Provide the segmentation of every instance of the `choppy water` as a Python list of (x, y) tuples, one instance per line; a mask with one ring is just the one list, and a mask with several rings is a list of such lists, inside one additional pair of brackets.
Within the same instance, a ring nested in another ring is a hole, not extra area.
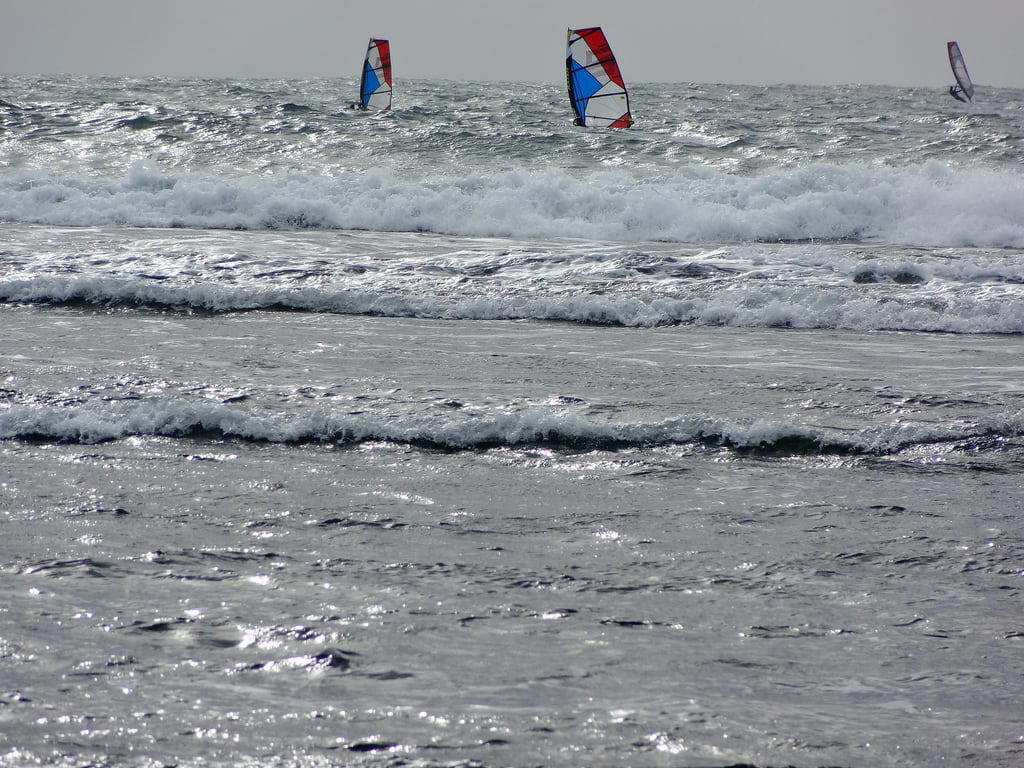
[(558, 85), (398, 82), (394, 112), (375, 116), (348, 111), (353, 81), (203, 81), (2, 77), (0, 90), (0, 586), (0, 765), (837, 766), (1018, 765), (1024, 754), (1023, 472), (1024, 460), (1024, 91), (982, 88), (970, 107), (930, 89), (637, 85), (631, 96), (637, 127), (615, 132), (573, 128)]

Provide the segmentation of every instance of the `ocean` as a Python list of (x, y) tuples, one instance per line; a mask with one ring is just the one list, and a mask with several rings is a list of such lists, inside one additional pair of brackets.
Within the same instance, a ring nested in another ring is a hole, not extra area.
[(759, 86), (641, 83), (630, 90), (635, 127), (617, 131), (574, 127), (563, 83), (398, 81), (391, 113), (354, 112), (355, 80), (258, 80), (0, 76), (0, 766), (442, 767), (1020, 766), (1024, 752), (1024, 91), (981, 86), (968, 106), (938, 88)]

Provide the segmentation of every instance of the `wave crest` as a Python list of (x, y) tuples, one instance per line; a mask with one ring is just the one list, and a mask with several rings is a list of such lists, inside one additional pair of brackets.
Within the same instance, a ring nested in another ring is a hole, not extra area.
[(0, 411), (0, 439), (92, 444), (136, 436), (191, 438), (222, 438), (271, 443), (298, 443), (319, 442), (349, 445), (381, 440), (439, 450), (482, 450), (499, 447), (549, 447), (565, 451), (612, 450), (694, 444), (723, 447), (737, 451), (777, 455), (812, 454), (853, 455), (887, 455), (913, 446), (999, 435), (1018, 437), (1024, 435), (1024, 415), (973, 425), (942, 425), (895, 422), (852, 432), (763, 420), (731, 421), (705, 416), (684, 416), (656, 422), (608, 422), (595, 420), (585, 415), (536, 407), (488, 414), (381, 416), (318, 409), (304, 413), (250, 413), (224, 404), (191, 402), (177, 397), (142, 401), (64, 406), (10, 405)]
[(884, 295), (876, 297), (841, 287), (760, 285), (756, 280), (738, 287), (678, 298), (620, 296), (577, 293), (571, 295), (499, 296), (422, 295), (398, 290), (373, 290), (320, 287), (252, 287), (206, 283), (175, 285), (147, 279), (44, 276), (0, 281), (0, 301), (11, 303), (146, 307), (185, 312), (223, 312), (275, 310), (452, 320), (538, 320), (632, 327), (651, 327), (688, 324), (746, 327), (827, 328), (858, 330), (904, 330), (962, 333), (1024, 333), (1024, 302), (1015, 297), (988, 298), (981, 294), (895, 298)]
[(638, 178), (625, 172), (603, 171), (578, 178), (560, 170), (510, 170), (492, 175), (410, 180), (382, 170), (333, 176), (283, 174), (268, 178), (229, 178), (190, 173), (171, 174), (136, 161), (123, 180), (16, 175), (0, 180), (0, 221), (76, 226), (114, 225), (246, 229), (337, 229), (439, 233), (451, 235), (539, 238), (564, 237), (626, 241), (719, 242), (834, 240), (869, 240), (912, 245), (1024, 248), (1024, 179), (1015, 173), (981, 170), (955, 170), (935, 162), (912, 168), (861, 167), (817, 164), (747, 176), (733, 175), (703, 166), (690, 166), (656, 178)]

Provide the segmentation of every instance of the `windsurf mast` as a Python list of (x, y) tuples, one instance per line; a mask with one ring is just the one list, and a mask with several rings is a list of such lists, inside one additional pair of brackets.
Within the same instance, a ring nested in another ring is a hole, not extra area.
[[(974, 88), (957, 41), (948, 41), (947, 48), (950, 65), (958, 85), (950, 87), (950, 94), (961, 101), (968, 101), (973, 98)], [(967, 98), (962, 98), (961, 94)]]
[(392, 99), (392, 75), (390, 49), (389, 40), (371, 38), (368, 45), (361, 76), (359, 94), (359, 106), (363, 109), (374, 109), (385, 111), (391, 109)]
[(576, 125), (627, 128), (633, 124), (629, 106), (628, 95), (617, 61), (600, 26), (591, 28), (568, 29), (566, 66), (567, 84), (570, 102), (574, 112)]

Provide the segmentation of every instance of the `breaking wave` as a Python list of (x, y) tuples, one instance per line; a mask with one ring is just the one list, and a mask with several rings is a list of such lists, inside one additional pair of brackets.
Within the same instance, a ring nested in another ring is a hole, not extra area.
[(0, 179), (0, 221), (74, 226), (125, 225), (131, 226), (248, 229), (339, 229), (534, 238), (569, 237), (625, 241), (716, 242), (851, 240), (927, 246), (1024, 248), (1024, 178), (1018, 172), (954, 169), (934, 161), (908, 168), (813, 164), (742, 177), (704, 166), (687, 166), (653, 178), (638, 178), (623, 171), (599, 171), (580, 178), (562, 170), (507, 170), (488, 175), (408, 179), (383, 170), (325, 176), (297, 174), (235, 178), (189, 173), (166, 173), (136, 161), (121, 180), (20, 173)]
[(345, 445), (384, 441), (442, 450), (481, 450), (499, 447), (548, 447), (564, 450), (616, 450), (690, 444), (724, 447), (738, 451), (771, 454), (887, 455), (919, 445), (996, 437), (1024, 436), (1024, 415), (980, 423), (947, 425), (895, 422), (861, 430), (841, 430), (768, 421), (731, 421), (712, 417), (686, 416), (649, 423), (608, 422), (534, 406), (522, 410), (484, 414), (383, 416), (318, 409), (304, 413), (251, 413), (225, 404), (192, 402), (177, 397), (151, 400), (63, 406), (13, 404), (0, 410), (0, 439), (91, 444), (138, 436), (185, 438), (221, 438), (274, 443), (324, 442)]
[(1024, 333), (1024, 298), (992, 294), (979, 290), (898, 298), (883, 294), (876, 296), (857, 285), (834, 287), (762, 284), (757, 281), (683, 298), (603, 295), (578, 292), (568, 295), (468, 296), (322, 287), (250, 287), (209, 283), (174, 285), (152, 280), (110, 277), (41, 276), (0, 282), (0, 301), (10, 303), (144, 307), (184, 312), (215, 313), (260, 310), (276, 310), (453, 320), (540, 320), (636, 327), (650, 327), (684, 324), (744, 327), (822, 328), (856, 330), (902, 330), (961, 333)]

